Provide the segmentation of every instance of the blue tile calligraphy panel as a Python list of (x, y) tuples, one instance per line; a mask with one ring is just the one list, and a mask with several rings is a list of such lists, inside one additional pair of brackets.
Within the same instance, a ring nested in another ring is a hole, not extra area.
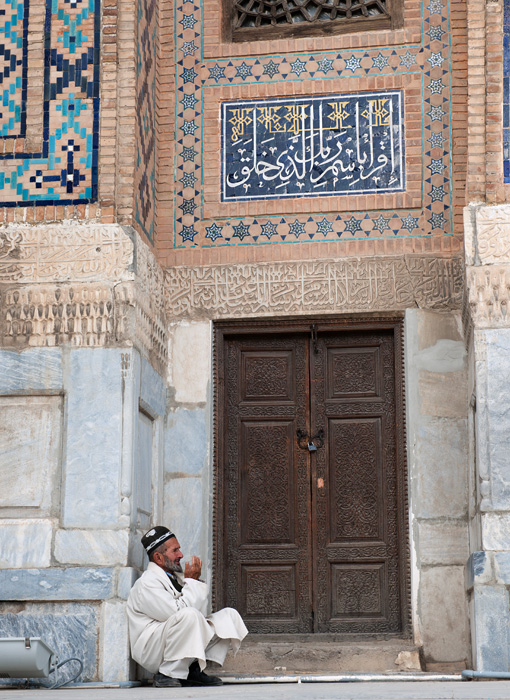
[(403, 91), (379, 92), (311, 97), (226, 102), (221, 104), (222, 138), (222, 201), (232, 201), (303, 196), (320, 196), (336, 194), (362, 194), (403, 191), (405, 184), (403, 129)]

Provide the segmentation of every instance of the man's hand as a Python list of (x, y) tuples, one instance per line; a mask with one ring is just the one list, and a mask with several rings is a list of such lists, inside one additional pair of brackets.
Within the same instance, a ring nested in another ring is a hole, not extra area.
[(185, 562), (184, 576), (187, 578), (192, 578), (197, 580), (200, 578), (201, 572), (202, 563), (199, 557), (193, 555), (191, 563), (189, 562)]

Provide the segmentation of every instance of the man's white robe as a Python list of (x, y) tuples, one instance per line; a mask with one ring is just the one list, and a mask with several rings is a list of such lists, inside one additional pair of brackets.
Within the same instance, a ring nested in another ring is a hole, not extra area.
[[(208, 587), (206, 583), (175, 574), (183, 587), (181, 592), (177, 591), (166, 572), (155, 563), (150, 562), (146, 571), (135, 583), (129, 595), (127, 607), (131, 653), (134, 660), (150, 672), (157, 673), (163, 662), (187, 658), (198, 659), (201, 669), (205, 667), (207, 658), (218, 661), (214, 654), (206, 656), (206, 648), (215, 635), (221, 639), (230, 640), (235, 653), (239, 647), (240, 643), (247, 633), (247, 629), (238, 613), (232, 609), (226, 608), (207, 616)], [(194, 613), (190, 608), (198, 612)]]

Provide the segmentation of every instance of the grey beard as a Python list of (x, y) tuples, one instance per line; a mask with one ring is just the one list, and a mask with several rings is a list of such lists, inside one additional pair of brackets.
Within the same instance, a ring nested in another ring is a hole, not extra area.
[(173, 573), (182, 573), (182, 566), (181, 566), (180, 562), (174, 562), (170, 561), (168, 557), (164, 555), (164, 559), (165, 567), (166, 571)]

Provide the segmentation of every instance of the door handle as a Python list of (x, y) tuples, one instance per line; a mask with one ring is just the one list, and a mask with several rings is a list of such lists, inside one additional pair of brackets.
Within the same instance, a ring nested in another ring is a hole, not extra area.
[(299, 429), (296, 431), (298, 446), (302, 449), (306, 449), (310, 452), (314, 452), (323, 447), (324, 445), (324, 431), (321, 427), (316, 435), (309, 437), (307, 432)]

